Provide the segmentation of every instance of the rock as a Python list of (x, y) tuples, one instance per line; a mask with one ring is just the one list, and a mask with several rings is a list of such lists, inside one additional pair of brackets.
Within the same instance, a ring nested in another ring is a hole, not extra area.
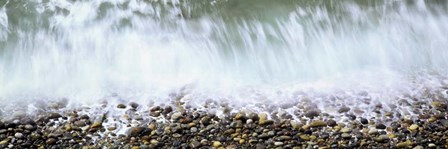
[(151, 139), (150, 142), (150, 144), (154, 144), (154, 145), (159, 143), (160, 142), (154, 139)]
[(205, 117), (201, 118), (200, 123), (206, 126), (210, 124), (211, 122), (211, 118), (208, 116), (203, 116)]
[(172, 136), (175, 138), (179, 138), (183, 136), (182, 135), (178, 133), (174, 133)]
[(378, 132), (379, 131), (375, 128), (370, 128), (368, 132), (369, 135), (377, 134)]
[(414, 147), (413, 149), (424, 149), (424, 147), (419, 145), (419, 146)]
[(299, 122), (295, 120), (291, 120), (290, 123), (290, 124), (292, 128), (297, 130), (301, 128), (302, 126)]
[(102, 127), (102, 123), (98, 121), (96, 122), (94, 122), (91, 126), (91, 128), (98, 128)]
[(433, 143), (429, 143), (428, 146), (430, 148), (436, 148), (437, 146)]
[(380, 123), (381, 124), (378, 124), (374, 127), (377, 129), (386, 129), (386, 126), (385, 125)]
[(213, 143), (213, 147), (217, 148), (222, 146), (221, 142), (217, 141), (214, 141)]
[(35, 130), (35, 127), (33, 125), (27, 124), (26, 126), (25, 124), (25, 129), (30, 130)]
[(315, 117), (316, 117), (320, 115), (320, 111), (316, 110), (311, 110), (307, 111), (304, 115), (309, 118), (312, 119)]
[(80, 121), (76, 121), (75, 120), (74, 125), (78, 127), (82, 127), (86, 126), (86, 122), (82, 120), (78, 120)]
[(352, 131), (350, 128), (344, 127), (346, 128), (343, 128), (339, 131), (343, 133), (348, 133)]
[(238, 120), (245, 119), (245, 114), (241, 112), (240, 112), (236, 114), (234, 118), (234, 119)]
[(364, 118), (360, 118), (360, 120), (361, 124), (365, 124), (364, 125), (368, 124), (368, 120)]
[(171, 119), (176, 121), (180, 119), (182, 117), (182, 113), (178, 112), (175, 112), (177, 113), (173, 113), (171, 116)]
[(141, 146), (140, 144), (139, 149), (149, 149), (149, 146), (144, 144), (142, 145)]
[(234, 144), (228, 146), (224, 149), (237, 149), (238, 147)]
[(150, 114), (150, 116), (155, 117), (159, 117), (160, 115), (160, 111), (151, 111)]
[(272, 120), (268, 120), (267, 118), (267, 114), (265, 113), (262, 113), (258, 114), (259, 121), (259, 125), (268, 125), (273, 123), (273, 121)]
[[(264, 149), (267, 147), (261, 143), (257, 143), (254, 148), (257, 149)], [(256, 143), (255, 141), (254, 143)], [(249, 142), (250, 142), (250, 141), (249, 140)]]
[(277, 146), (281, 146), (285, 143), (281, 142), (274, 142), (274, 145)]
[(331, 127), (336, 126), (337, 125), (336, 121), (335, 121), (331, 119), (329, 120), (327, 120), (327, 125)]
[(416, 124), (412, 124), (412, 125), (408, 127), (409, 132), (410, 131), (414, 131), (418, 129), (420, 127)]
[(121, 109), (125, 109), (126, 107), (127, 106), (123, 104), (119, 104), (118, 103), (117, 108)]
[(18, 139), (23, 138), (23, 134), (21, 133), (15, 133), (14, 137), (16, 138), (20, 138)]
[(229, 125), (233, 128), (242, 128), (243, 126), (243, 122), (241, 120), (237, 120), (233, 122)]
[(279, 139), (277, 140), (283, 140), (281, 141), (290, 140), (293, 139), (289, 136), (281, 136), (277, 138)]
[(132, 127), (134, 128), (130, 128), (127, 133), (128, 135), (128, 136), (132, 137), (136, 137), (148, 134), (149, 132), (150, 134), (150, 132), (149, 128), (141, 127)]
[(51, 145), (56, 144), (57, 140), (54, 138), (50, 138), (48, 139), (47, 139), (45, 143)]
[(9, 144), (7, 143), (11, 140), (8, 138), (5, 139), (1, 141), (0, 140), (0, 145), (4, 145)]
[(265, 133), (260, 134), (262, 135), (258, 135), (258, 138), (261, 139), (267, 139), (271, 137), (267, 134)]
[(85, 114), (83, 115), (82, 115), (78, 118), (83, 119), (87, 120), (91, 118), (87, 115)]
[(132, 107), (130, 108), (137, 109), (139, 105), (140, 104), (134, 103), (136, 102), (131, 102), (129, 105)]
[(432, 116), (433, 117), (428, 118), (428, 122), (430, 123), (434, 122), (438, 120), (436, 117)]
[(442, 110), (446, 109), (446, 104), (438, 101), (433, 101), (432, 104), (432, 106), (436, 108), (437, 109)]
[(307, 135), (302, 134), (303, 135), (298, 136), (303, 140), (308, 141), (310, 140), (310, 137)]
[(387, 142), (389, 139), (390, 138), (386, 135), (381, 135), (379, 136), (374, 139), (376, 142), (383, 143)]
[(51, 113), (48, 113), (47, 116), (48, 119), (57, 119), (61, 117), (62, 117), (62, 115), (58, 113), (53, 113), (55, 112)]
[(245, 139), (240, 139), (239, 142), (240, 144), (244, 144), (245, 143)]
[(112, 126), (106, 129), (109, 131), (113, 131), (117, 129), (115, 126)]
[(171, 106), (168, 106), (164, 108), (163, 113), (164, 114), (166, 115), (167, 114), (172, 112), (173, 110)]
[(236, 131), (233, 129), (229, 129), (225, 131), (222, 133), (225, 135), (230, 135), (234, 133)]
[(398, 147), (396, 148), (407, 148), (412, 147), (412, 142), (408, 140), (407, 141), (398, 143), (396, 146)]
[(195, 127), (191, 127), (190, 130), (191, 133), (195, 133), (199, 130)]
[(392, 117), (393, 115), (393, 113), (391, 112), (386, 112), (384, 115), (388, 117)]
[(193, 141), (188, 145), (192, 148), (199, 148), (201, 145), (201, 143), (197, 141)]
[(308, 125), (311, 127), (323, 127), (327, 126), (327, 123), (323, 121), (319, 120), (315, 120), (313, 121)]
[(346, 133), (342, 133), (341, 136), (342, 138), (346, 139), (350, 139), (352, 136), (350, 134)]
[(350, 111), (350, 108), (348, 107), (344, 106), (342, 107), (337, 111), (340, 113), (344, 113)]

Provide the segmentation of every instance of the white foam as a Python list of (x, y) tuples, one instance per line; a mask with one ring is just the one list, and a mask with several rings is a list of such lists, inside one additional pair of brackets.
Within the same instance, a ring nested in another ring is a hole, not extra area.
[[(36, 0), (23, 10), (15, 10), (13, 0), (0, 8), (0, 41), (5, 38), (0, 55), (0, 98), (3, 106), (36, 100), (56, 100), (67, 97), (72, 105), (82, 105), (97, 104), (101, 98), (114, 103), (133, 101), (143, 104), (167, 104), (173, 93), (185, 92), (191, 105), (200, 107), (208, 100), (231, 103), (235, 107), (249, 107), (258, 103), (267, 104), (295, 102), (297, 92), (304, 92), (317, 102), (328, 99), (320, 96), (336, 96), (340, 91), (350, 94), (366, 90), (377, 102), (388, 102), (400, 95), (424, 88), (437, 88), (441, 86), (436, 78), (445, 76), (448, 62), (448, 25), (448, 14), (442, 7), (423, 1), (413, 4), (397, 1), (366, 5), (340, 1), (336, 5), (294, 4), (290, 5), (285, 2), (267, 6), (271, 2), (261, 1), (256, 6), (266, 7), (269, 15), (243, 2), (237, 1), (208, 4), (199, 4), (192, 2), (166, 1), (162, 3), (128, 0), (77, 1), (65, 0), (51, 0), (47, 2)], [(17, 11), (29, 16), (14, 22), (8, 22), (12, 13)], [(225, 7), (233, 2), (239, 7), (247, 7), (247, 11)], [(348, 102), (356, 101), (357, 96), (350, 96)], [(218, 9), (210, 14), (206, 13), (208, 9)], [(34, 23), (33, 27), (27, 26), (26, 21)], [(117, 99), (110, 97), (117, 93)]]

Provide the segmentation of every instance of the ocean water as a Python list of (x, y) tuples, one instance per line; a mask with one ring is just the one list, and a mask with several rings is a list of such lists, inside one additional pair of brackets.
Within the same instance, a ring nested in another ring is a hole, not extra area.
[(115, 103), (137, 102), (143, 105), (173, 104), (173, 100), (180, 98), (191, 106), (202, 108), (214, 108), (213, 103), (230, 105), (236, 109), (260, 110), (297, 104), (304, 99), (308, 99), (323, 109), (330, 109), (332, 98), (342, 99), (335, 106), (345, 104), (356, 106), (366, 98), (372, 99), (374, 103), (394, 103), (401, 98), (415, 98), (431, 100), (434, 96), (446, 98), (448, 58), (448, 2), (443, 0), (378, 0), (374, 1), (354, 0), (173, 0), (32, 0), (24, 1), (2, 0), (0, 6), (0, 108), (3, 113), (20, 110), (30, 112), (52, 102), (63, 102), (72, 107), (83, 105), (96, 105), (104, 102)]

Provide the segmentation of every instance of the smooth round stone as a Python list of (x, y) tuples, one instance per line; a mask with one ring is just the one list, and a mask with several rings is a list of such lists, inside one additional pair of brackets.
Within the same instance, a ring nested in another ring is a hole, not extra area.
[(222, 146), (222, 143), (218, 141), (214, 141), (213, 143), (213, 147), (218, 148), (218, 147)]
[(26, 126), (25, 124), (25, 129), (29, 130), (33, 130), (34, 128), (35, 127), (29, 124), (27, 124)]
[(350, 128), (344, 127), (346, 128), (343, 128), (339, 131), (343, 133), (348, 133), (352, 131)]
[(365, 125), (368, 124), (368, 120), (364, 118), (360, 118), (360, 122)]
[(374, 127), (377, 129), (386, 129), (386, 126), (383, 124), (378, 124)]
[(342, 138), (346, 139), (350, 139), (352, 136), (350, 134), (346, 133), (342, 133), (341, 136)]
[(23, 136), (23, 134), (21, 133), (15, 133), (14, 137), (17, 138), (22, 138)]
[(195, 133), (199, 130), (195, 127), (191, 127), (193, 128), (190, 128), (190, 132)]
[(277, 146), (281, 146), (285, 143), (281, 142), (274, 142), (274, 145)]

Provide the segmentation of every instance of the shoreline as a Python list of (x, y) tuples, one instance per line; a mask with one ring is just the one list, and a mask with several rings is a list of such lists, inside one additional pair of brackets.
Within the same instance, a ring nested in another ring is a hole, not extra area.
[[(9, 148), (124, 148), (140, 149), (151, 148), (290, 148), (412, 148), (416, 149), (423, 148), (448, 148), (448, 137), (447, 100), (425, 102), (421, 101), (412, 103), (413, 110), (422, 111), (416, 119), (398, 112), (389, 112), (379, 110), (377, 114), (387, 118), (380, 120), (373, 118), (367, 119), (357, 115), (348, 107), (339, 107), (338, 114), (344, 115), (345, 119), (338, 119), (331, 115), (317, 110), (310, 110), (295, 114), (299, 118), (295, 119), (289, 114), (283, 114), (243, 112), (229, 113), (219, 117), (214, 114), (199, 110), (180, 107), (165, 106), (165, 107), (156, 106), (142, 112), (138, 112), (139, 104), (135, 103), (116, 105), (116, 110), (125, 111), (121, 118), (110, 116), (106, 113), (102, 114), (85, 114), (74, 109), (63, 112), (48, 112), (40, 114), (35, 118), (24, 116), (17, 117), (9, 121), (1, 121), (0, 126), (0, 148)], [(145, 113), (150, 116), (145, 116), (140, 113)]]

